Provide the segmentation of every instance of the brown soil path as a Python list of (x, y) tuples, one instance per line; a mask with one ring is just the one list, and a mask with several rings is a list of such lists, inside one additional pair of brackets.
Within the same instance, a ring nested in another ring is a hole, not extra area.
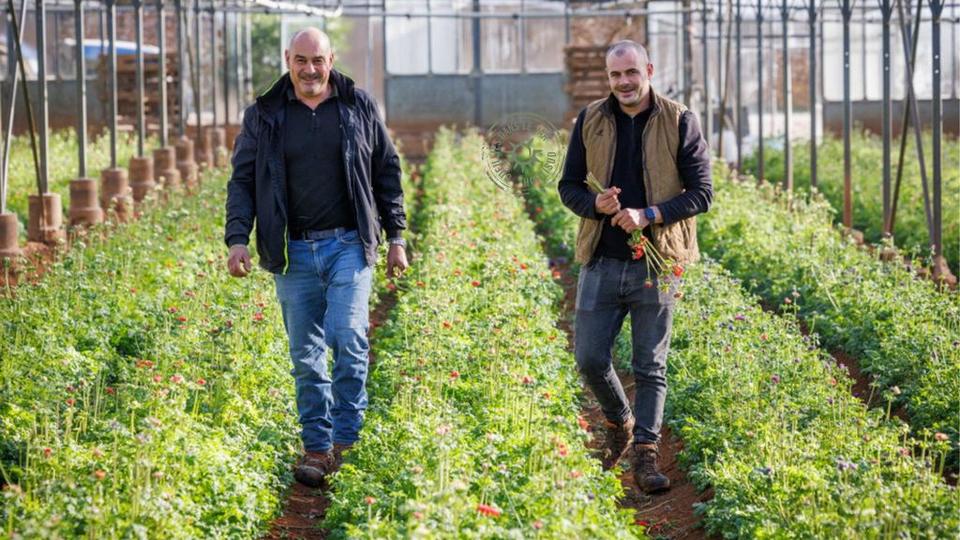
[[(664, 427), (661, 433), (661, 470), (671, 481), (671, 489), (661, 494), (646, 495), (637, 488), (632, 473), (627, 467), (630, 461), (630, 451), (621, 461), (622, 471), (619, 476), (625, 495), (620, 502), (621, 507), (632, 509), (637, 523), (647, 526), (647, 532), (651, 537), (675, 540), (700, 540), (708, 537), (700, 525), (701, 517), (695, 513), (693, 504), (708, 501), (712, 496), (712, 490), (708, 489), (702, 493), (692, 484), (679, 464), (678, 455), (683, 449), (682, 442), (673, 435), (669, 427)], [(573, 349), (572, 315), (575, 307), (576, 279), (568, 264), (556, 264), (553, 269), (559, 272), (564, 292), (564, 317), (558, 324), (567, 333), (569, 349)], [(585, 385), (582, 413), (589, 425), (590, 433), (599, 433), (604, 423), (604, 417), (595, 398)], [(628, 397), (633, 395), (634, 382), (632, 374), (620, 372), (620, 377)], [(587, 446), (594, 448), (601, 443), (595, 436)]]

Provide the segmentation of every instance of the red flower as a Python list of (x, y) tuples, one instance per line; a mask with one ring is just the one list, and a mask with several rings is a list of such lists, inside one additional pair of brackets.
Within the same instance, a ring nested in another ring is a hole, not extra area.
[(65, 401), (65, 402), (69, 407), (73, 407), (74, 406), (76, 402), (74, 398), (67, 398)]
[(543, 528), (543, 523), (541, 520), (537, 520), (532, 523), (533, 528), (539, 530)]
[(136, 366), (137, 368), (146, 369), (152, 368), (155, 364), (151, 360), (142, 359), (137, 361)]
[(481, 284), (481, 282), (477, 280), (473, 280), (470, 284), (474, 287), (479, 287)]
[(95, 478), (99, 481), (103, 480), (106, 476), (106, 472), (102, 470), (98, 469), (93, 474)]
[(417, 281), (416, 284), (416, 286), (421, 288), (425, 287), (425, 283), (422, 281)]
[(130, 288), (129, 291), (131, 294), (135, 294), (137, 293), (137, 289), (135, 288)]
[(172, 314), (175, 313), (177, 313), (178, 309), (178, 308), (174, 306), (170, 306), (168, 309), (168, 312)]
[(458, 370), (451, 370), (449, 374), (451, 380), (454, 380), (460, 377), (460, 374)]
[(163, 379), (161, 375), (158, 374), (153, 377), (153, 381), (156, 383), (158, 383), (162, 382)]
[(766, 333), (762, 333), (760, 336), (760, 340), (762, 341), (766, 341), (768, 339), (768, 335)]
[(43, 450), (43, 454), (45, 458), (50, 458), (52, 454), (53, 450), (49, 447), (45, 447)]
[(181, 375), (177, 374), (175, 374), (170, 377), (170, 382), (175, 383), (173, 384), (178, 384), (182, 383), (184, 379)]
[(534, 379), (530, 376), (525, 374), (522, 378), (522, 384), (527, 385), (531, 385), (534, 383)]
[(204, 386), (205, 385), (207, 381), (203, 378), (201, 377), (196, 380), (196, 384), (200, 386)]
[(649, 527), (650, 523), (650, 522), (646, 520), (639, 519), (635, 521), (635, 524), (642, 527)]
[(257, 322), (263, 321), (264, 319), (264, 315), (262, 311), (258, 311), (253, 314), (253, 320)]
[(529, 266), (525, 263), (520, 263), (519, 267), (520, 265), (521, 270), (526, 270), (528, 267)]
[(590, 429), (589, 423), (582, 416), (578, 416), (578, 424), (581, 429), (585, 431), (589, 431)]
[(781, 379), (779, 375), (775, 374), (771, 376), (771, 381), (775, 384), (776, 384), (780, 383)]
[(392, 282), (388, 282), (386, 286), (386, 288), (387, 290), (392, 292), (396, 290), (397, 289), (396, 285)]
[(568, 449), (566, 445), (562, 442), (558, 442), (557, 444), (557, 448), (558, 454), (561, 457), (566, 457), (568, 454)]
[(644, 281), (643, 286), (645, 288), (653, 288), (654, 286), (653, 281), (649, 279), (648, 279)]
[(458, 276), (462, 275), (462, 271), (458, 268), (456, 268), (453, 272), (454, 276)]
[(501, 515), (501, 511), (493, 506), (484, 504), (478, 504), (476, 508), (478, 513), (490, 517), (497, 517)]
[(674, 265), (673, 270), (673, 275), (676, 277), (681, 277), (684, 272), (684, 268), (680, 265)]
[(580, 470), (574, 470), (570, 472), (570, 477), (574, 479), (580, 478), (583, 474)]
[(187, 322), (187, 318), (188, 317), (180, 315), (177, 319), (179, 322), (183, 323)]
[(448, 321), (443, 321), (442, 326), (447, 329), (451, 328), (452, 326), (452, 324)]
[(365, 497), (364, 501), (366, 505), (371, 506), (376, 503), (376, 499), (375, 498), (371, 496), (366, 496), (368, 497)]
[(116, 393), (116, 389), (112, 387), (107, 387), (106, 386), (105, 391), (108, 395), (115, 395)]
[(555, 270), (552, 273), (552, 277), (557, 280), (561, 279), (561, 274), (559, 271)]

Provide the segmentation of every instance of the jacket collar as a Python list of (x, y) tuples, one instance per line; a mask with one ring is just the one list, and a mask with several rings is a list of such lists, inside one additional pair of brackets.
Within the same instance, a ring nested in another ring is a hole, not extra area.
[[(276, 121), (288, 96), (288, 91), (294, 87), (288, 71), (274, 81), (272, 85), (257, 97), (256, 102), (261, 111), (272, 123)], [(353, 106), (356, 102), (355, 82), (336, 70), (331, 70), (330, 83), (334, 85), (338, 98), (348, 105)]]

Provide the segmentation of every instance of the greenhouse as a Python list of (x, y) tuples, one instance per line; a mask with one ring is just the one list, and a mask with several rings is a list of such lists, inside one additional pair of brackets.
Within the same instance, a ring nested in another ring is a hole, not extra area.
[(960, 116), (960, 4), (949, 0), (716, 0), (576, 1), (562, 0), (8, 0), (0, 30), (0, 538), (953, 538), (960, 534)]

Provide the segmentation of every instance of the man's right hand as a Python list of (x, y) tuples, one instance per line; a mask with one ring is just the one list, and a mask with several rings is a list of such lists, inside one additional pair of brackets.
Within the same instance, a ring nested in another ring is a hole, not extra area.
[(618, 199), (618, 195), (622, 190), (616, 186), (607, 188), (604, 192), (599, 194), (595, 201), (596, 212), (607, 215), (616, 215), (621, 209), (620, 203)]
[(228, 262), (228, 269), (230, 274), (235, 277), (245, 277), (252, 269), (251, 258), (247, 246), (238, 244), (230, 247)]

